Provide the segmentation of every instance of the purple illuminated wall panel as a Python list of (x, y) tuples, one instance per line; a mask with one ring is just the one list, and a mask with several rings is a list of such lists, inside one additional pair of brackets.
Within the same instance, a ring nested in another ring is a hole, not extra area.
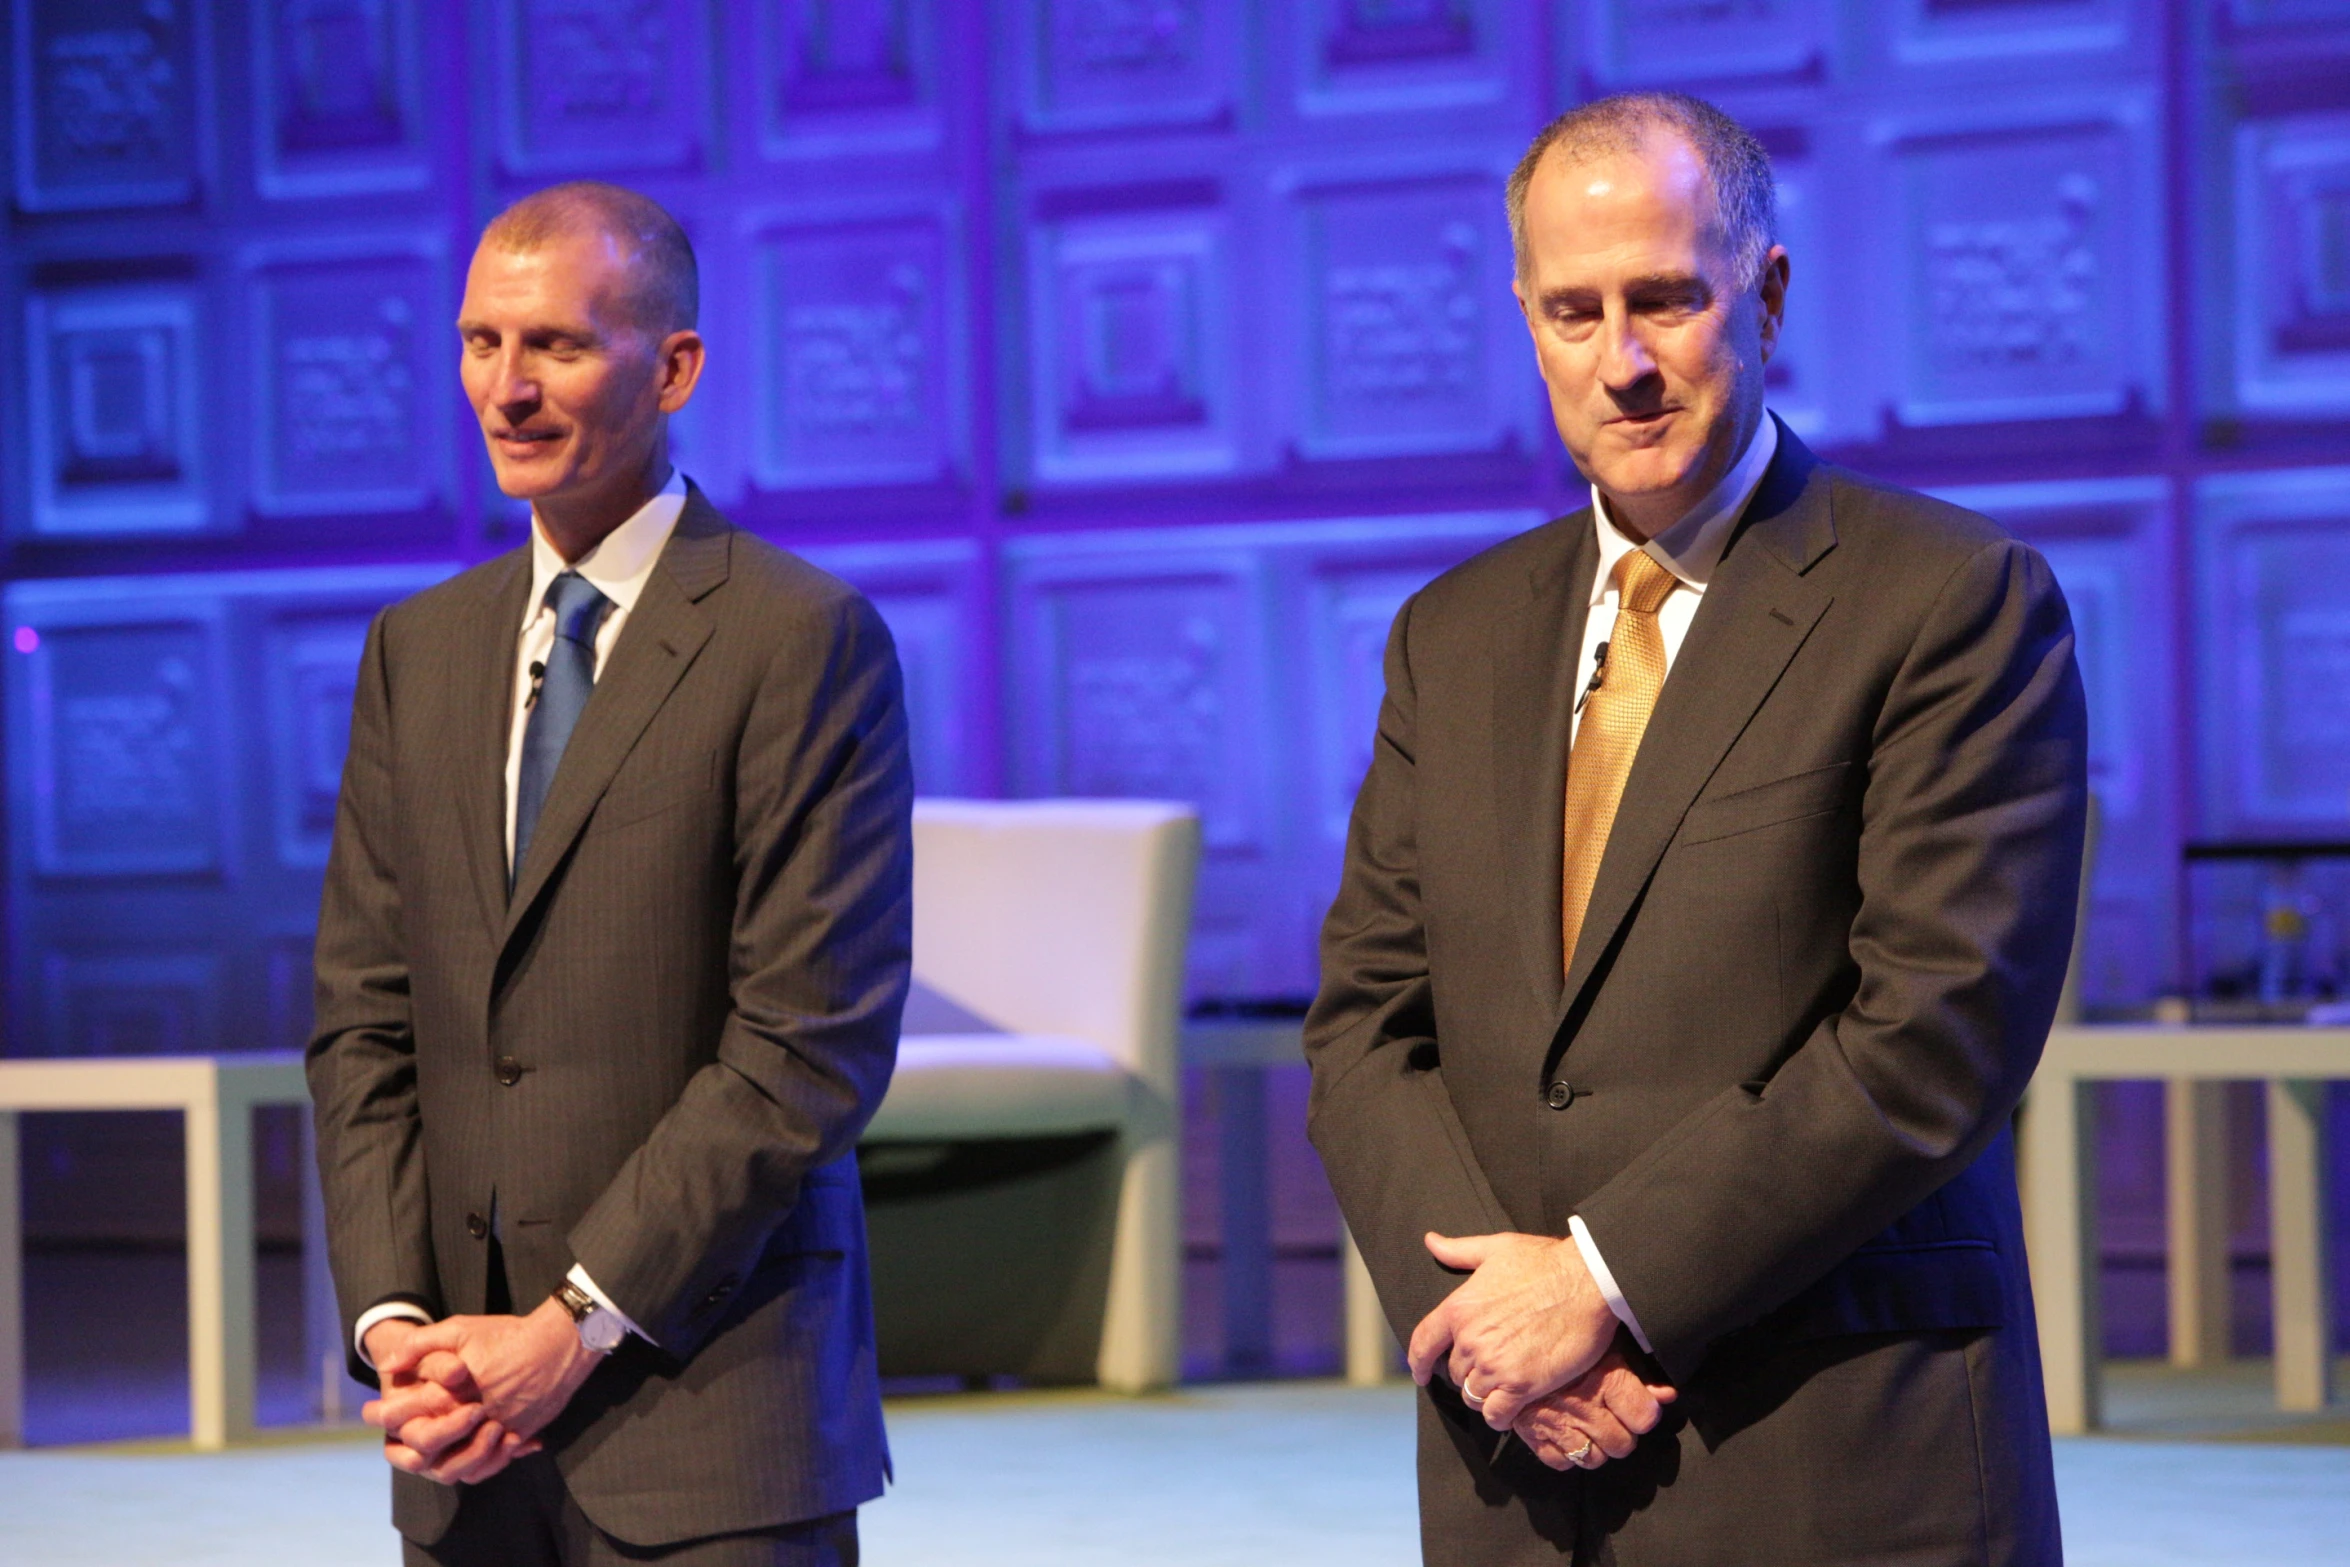
[(42, 958), (46, 1033), (60, 1055), (181, 1055), (218, 1053), (224, 1045), (219, 956), (212, 952), (153, 953), (131, 956), (51, 950)]
[(1292, 101), (1301, 114), (1316, 115), (1391, 112), (1505, 103), (1525, 54), (1523, 15), (1528, 8), (1498, 0), (1308, 0), (1284, 8), (1292, 36), (1269, 45), (1287, 44), (1294, 67)]
[(598, 172), (671, 170), (695, 165), (704, 151), (713, 104), (708, 77), (711, 18), (702, 0), (491, 0), (495, 31), (495, 91), (500, 105), (502, 165), (507, 174), (552, 178)]
[(1881, 30), (1885, 52), (1894, 64), (1934, 66), (2002, 63), (2033, 57), (2074, 68), (2103, 65), (2125, 51), (2144, 51), (2150, 44), (2159, 22), (2148, 6), (2129, 0), (1906, 0), (1866, 8), (1869, 17)]
[(1981, 422), (2109, 416), (2161, 404), (2164, 361), (2160, 283), (2139, 263), (2161, 231), (2153, 205), (2156, 123), (2145, 95), (2129, 92), (2052, 107), (2043, 95), (1958, 119), (1890, 123), (1879, 130), (1891, 225), (1878, 235), (1879, 253), (1890, 263), (1882, 309), (1897, 325), (1889, 335), (1887, 402), (1900, 423), (1912, 427)]
[(42, 289), (28, 301), (26, 390), (33, 499), (29, 532), (62, 536), (178, 533), (204, 529), (212, 519), (205, 479), (207, 424), (200, 359), (208, 346), (199, 330), (200, 295), (193, 287), (174, 282)]
[(2200, 830), (2209, 837), (2292, 837), (2334, 833), (2350, 808), (2350, 519), (2350, 470), (2335, 468), (2207, 479), (2197, 492), (2196, 579), (2201, 638), (2198, 686), (2204, 723)]
[[(761, 150), (770, 157), (820, 156), (890, 147), (934, 146), (943, 132), (939, 81), (937, 0), (766, 0), (756, 6)], [(740, 9), (729, 11), (730, 42), (740, 24)]]
[(1011, 792), (1022, 795), (1105, 795), (1194, 801), (1200, 808), (1205, 851), (1189, 967), (1193, 989), (1204, 994), (1289, 994), (1302, 981), (1289, 923), (1265, 916), (1286, 845), (1273, 797), (1280, 770), (1270, 704), (1265, 585), (1257, 561), (1225, 541), (1146, 535), (1129, 539), (1031, 539), (1008, 547), (1006, 565), (1011, 645), (1008, 725)]
[(2232, 0), (2230, 10), (2234, 19), (2248, 26), (2302, 22), (2350, 22), (2350, 4), (2343, 0)]
[(1307, 332), (1291, 364), (1303, 375), (1292, 425), (1297, 452), (1312, 459), (1492, 450), (1512, 440), (1531, 445), (1523, 326), (1509, 294), (1507, 234), (1496, 234), (1489, 217), (1500, 200), (1502, 175), (1492, 170), (1424, 172), (1373, 183), (1310, 183), (1290, 195), (1298, 271), (1290, 299)]
[(1134, 205), (1131, 192), (1114, 188), (1054, 191), (1030, 236), (1031, 396), (1035, 400), (1032, 469), (1043, 482), (1194, 477), (1229, 472), (1238, 462), (1234, 415), (1230, 251), (1226, 220), (1213, 190), (1184, 185), (1167, 190), (1165, 204)]
[(1578, 15), (1583, 19), (1588, 77), (1601, 91), (1637, 87), (1724, 83), (1759, 78), (1816, 78), (1826, 72), (1837, 50), (1837, 7), (1829, 0), (1751, 0), (1732, 6), (1712, 0), (1593, 0), (1587, 4), (1561, 4), (1562, 22), (1570, 27)]
[(1334, 885), (1347, 817), (1369, 755), (1382, 684), (1381, 661), (1389, 623), (1404, 600), (1440, 572), (1539, 519), (1522, 512), (1344, 519), (1024, 538), (1006, 549), (1012, 793), (1029, 795), (1127, 793), (1200, 802), (1206, 851), (1190, 973), (1197, 995), (1303, 996), (1313, 988), (1315, 935)]
[(368, 244), (345, 239), (254, 256), (248, 270), (255, 377), (255, 506), (275, 514), (341, 514), (423, 510), (441, 501), (448, 446), (446, 322), (452, 312), (436, 237)]
[(1090, 132), (1149, 126), (1214, 124), (1229, 119), (1235, 108), (1240, 32), (1239, 7), (1213, 0), (1007, 0), (1002, 9), (1018, 76), (1023, 124), (1042, 132)]
[(2234, 401), (2247, 411), (2285, 416), (2350, 412), (2350, 112), (2251, 122), (2236, 129), (2234, 200), (2236, 226)]
[(952, 477), (963, 459), (968, 356), (958, 273), (949, 260), (957, 252), (956, 226), (948, 213), (853, 216), (772, 227), (759, 233), (757, 369), (760, 396), (755, 472), (763, 488), (780, 489), (877, 482), (930, 482)]
[(51, 617), (19, 651), (24, 677), (19, 684), (25, 743), (18, 754), (30, 765), (20, 783), (29, 796), (31, 869), (45, 878), (82, 879), (171, 875), (216, 879), (227, 870), (226, 788), (218, 618), (203, 605), (158, 605), (150, 616)]
[(30, 830), (11, 834), (13, 1022), (17, 1054), (129, 1053), (282, 1047), (294, 1006), (306, 1020), (308, 1001), (279, 972), (307, 952), (348, 732), (353, 679), (368, 620), (379, 606), (438, 580), (447, 566), (228, 573), (13, 583), (6, 593), (9, 818)]
[(259, 187), (268, 196), (288, 198), (421, 189), (430, 179), (424, 123), (426, 63), (419, 50), (418, 0), (268, 0), (253, 8), (253, 119)]
[(28, 212), (177, 205), (195, 198), (205, 167), (201, 134), (210, 7), (201, 0), (156, 5), (152, 0), (21, 0), (13, 7), (12, 56), (17, 203)]

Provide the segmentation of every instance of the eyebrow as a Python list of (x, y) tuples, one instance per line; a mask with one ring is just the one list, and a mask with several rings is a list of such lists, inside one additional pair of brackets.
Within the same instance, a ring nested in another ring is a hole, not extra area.
[[(563, 339), (582, 344), (594, 344), (603, 341), (603, 335), (587, 326), (544, 323), (524, 327), (517, 335), (527, 342)], [(470, 336), (480, 332), (496, 333), (501, 330), (491, 322), (469, 318), (461, 318), (455, 323), (460, 336)]]
[[(1690, 272), (1665, 272), (1640, 275), (1624, 282), (1622, 292), (1627, 299), (1637, 301), (1687, 294), (1710, 296), (1713, 287), (1702, 275)], [(1549, 309), (1595, 299), (1603, 292), (1597, 287), (1568, 285), (1544, 291), (1539, 297), (1542, 308)]]

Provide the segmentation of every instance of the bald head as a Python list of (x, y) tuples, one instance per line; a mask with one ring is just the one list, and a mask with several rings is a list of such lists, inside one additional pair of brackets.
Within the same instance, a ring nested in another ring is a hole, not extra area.
[(1695, 154), (1703, 176), (1715, 242), (1731, 260), (1740, 288), (1755, 286), (1775, 238), (1775, 184), (1767, 152), (1749, 131), (1707, 101), (1677, 92), (1647, 91), (1620, 94), (1590, 102), (1559, 116), (1537, 134), (1508, 181), (1505, 198), (1519, 277), (1528, 275), (1528, 254), (1525, 215), (1528, 193), (1538, 171), (1546, 161), (1570, 167), (1614, 155), (1639, 153), (1660, 138), (1682, 142)]
[(550, 187), (518, 200), (493, 219), (482, 235), (481, 246), (528, 254), (560, 238), (600, 238), (612, 243), (625, 265), (628, 284), (620, 304), (637, 327), (659, 337), (698, 325), (698, 270), (692, 247), (680, 225), (666, 210), (646, 196), (620, 186), (594, 181), (576, 181)]

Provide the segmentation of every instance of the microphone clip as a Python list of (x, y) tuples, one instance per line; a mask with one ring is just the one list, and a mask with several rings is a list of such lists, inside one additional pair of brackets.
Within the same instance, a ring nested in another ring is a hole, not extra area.
[(1596, 646), (1592, 673), (1573, 710), (1578, 717), (1591, 696), (1603, 687), (1610, 645), (1609, 641), (1602, 641)]

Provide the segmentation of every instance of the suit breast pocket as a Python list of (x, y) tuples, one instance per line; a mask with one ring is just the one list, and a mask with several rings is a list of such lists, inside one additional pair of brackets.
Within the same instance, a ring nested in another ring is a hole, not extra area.
[(1845, 805), (1854, 765), (1845, 761), (1798, 772), (1766, 783), (1698, 801), (1687, 812), (1676, 842), (1683, 847), (1721, 840), (1803, 818), (1831, 814)]
[(594, 817), (598, 825), (608, 832), (707, 798), (714, 777), (715, 757), (705, 756), (680, 764), (674, 764), (652, 771), (643, 777), (618, 779), (598, 807)]

